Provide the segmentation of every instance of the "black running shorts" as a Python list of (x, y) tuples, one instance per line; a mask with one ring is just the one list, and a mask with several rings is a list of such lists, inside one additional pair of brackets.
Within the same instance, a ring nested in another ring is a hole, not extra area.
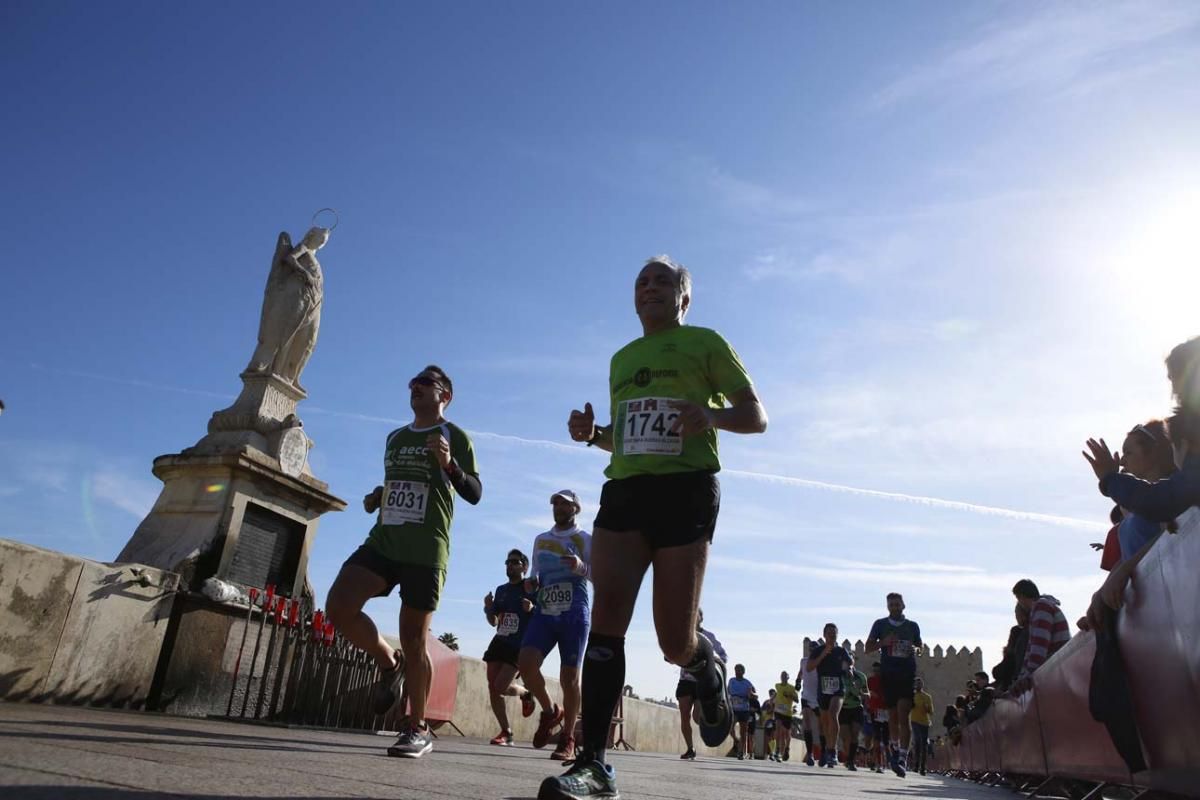
[(398, 585), (403, 606), (430, 612), (435, 611), (439, 605), (440, 594), (445, 578), (445, 570), (429, 566), (395, 562), (383, 555), (367, 544), (363, 544), (344, 562), (367, 569), (382, 578), (388, 585), (378, 596), (388, 596)]
[(881, 680), (886, 708), (895, 708), (899, 701), (904, 700), (908, 702), (910, 707), (914, 697), (914, 689), (915, 671), (901, 670), (881, 672)]
[(850, 708), (843, 707), (838, 714), (838, 720), (840, 725), (862, 724), (864, 712), (862, 707)]
[(481, 659), (485, 662), (497, 662), (517, 666), (520, 649), (505, 638), (495, 636)]
[(639, 531), (652, 549), (689, 545), (702, 539), (712, 542), (720, 504), (720, 485), (716, 475), (710, 472), (687, 472), (662, 475), (642, 475), (606, 481), (602, 490), (599, 510), (593, 528), (618, 532)]

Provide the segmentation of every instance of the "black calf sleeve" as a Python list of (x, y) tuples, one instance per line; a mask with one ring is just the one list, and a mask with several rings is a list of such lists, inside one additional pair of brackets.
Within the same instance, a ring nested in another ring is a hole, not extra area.
[(604, 762), (611, 721), (625, 682), (625, 654), (623, 637), (612, 637), (594, 633), (589, 636), (583, 667), (582, 682), (583, 747), (598, 761)]

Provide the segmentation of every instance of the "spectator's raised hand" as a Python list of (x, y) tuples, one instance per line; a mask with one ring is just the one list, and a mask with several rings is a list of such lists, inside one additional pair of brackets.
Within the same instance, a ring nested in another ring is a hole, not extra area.
[(1089, 439), (1086, 444), (1090, 452), (1084, 451), (1082, 456), (1090, 463), (1097, 478), (1101, 479), (1118, 470), (1120, 463), (1119, 453), (1110, 450), (1102, 437), (1100, 440)]
[(1089, 544), (1093, 550), (1098, 552), (1104, 550), (1104, 543), (1094, 542)]

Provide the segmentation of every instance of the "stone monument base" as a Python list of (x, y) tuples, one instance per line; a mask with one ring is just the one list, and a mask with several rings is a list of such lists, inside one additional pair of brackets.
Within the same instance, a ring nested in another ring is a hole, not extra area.
[(326, 511), (345, 509), (345, 502), (327, 491), (329, 485), (306, 474), (290, 475), (281, 470), (279, 461), (249, 445), (237, 451), (206, 455), (193, 452), (161, 456), (154, 461), (153, 472), (165, 484), (155, 505), (117, 557), (117, 562), (135, 562), (179, 573), (185, 584), (196, 590), (210, 576), (252, 588), (274, 583), (278, 594), (299, 597), (305, 593), (306, 563), (319, 518)]

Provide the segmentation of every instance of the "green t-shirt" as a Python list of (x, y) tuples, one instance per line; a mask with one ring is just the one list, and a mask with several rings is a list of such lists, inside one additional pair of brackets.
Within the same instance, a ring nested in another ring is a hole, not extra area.
[(865, 674), (854, 668), (845, 678), (844, 683), (845, 690), (844, 695), (843, 708), (852, 710), (862, 707), (862, 696), (867, 690), (867, 679)]
[(386, 439), (384, 462), (385, 474), (383, 500), (376, 522), (366, 542), (383, 556), (395, 562), (446, 569), (449, 556), (450, 531), (454, 508), (454, 489), (426, 447), (427, 437), (438, 429), (449, 442), (451, 455), (461, 469), (470, 474), (478, 474), (473, 446), (467, 434), (452, 423), (447, 422), (429, 428), (417, 429), (409, 425), (391, 432)]
[(617, 479), (646, 474), (666, 474), (694, 471), (716, 471), (720, 469), (716, 429), (685, 438), (669, 430), (679, 414), (667, 404), (672, 400), (685, 400), (715, 409), (723, 408), (727, 397), (752, 385), (751, 379), (735, 351), (717, 332), (704, 328), (684, 325), (639, 338), (624, 347), (613, 356), (610, 367), (610, 393), (613, 428), (613, 452), (606, 476)]

